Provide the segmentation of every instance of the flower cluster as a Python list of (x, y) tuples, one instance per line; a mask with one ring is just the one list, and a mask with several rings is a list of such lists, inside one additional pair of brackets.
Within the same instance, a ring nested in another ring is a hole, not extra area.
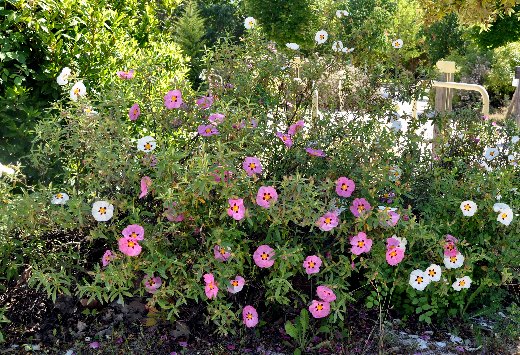
[(308, 308), (310, 312), (314, 318), (323, 318), (329, 315), (331, 310), (330, 303), (336, 300), (336, 296), (333, 291), (329, 288), (323, 285), (317, 287), (317, 293), (319, 300), (313, 300)]

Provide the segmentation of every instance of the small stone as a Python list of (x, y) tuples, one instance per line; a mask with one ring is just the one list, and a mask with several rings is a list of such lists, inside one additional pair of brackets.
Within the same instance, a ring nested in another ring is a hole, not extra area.
[(463, 339), (459, 337), (451, 334), (449, 333), (448, 333), (450, 336), (450, 341), (456, 343), (462, 343)]
[(447, 344), (444, 342), (435, 342), (435, 344), (437, 347), (442, 348), (446, 347)]
[(426, 335), (430, 335), (430, 336), (434, 334), (434, 332), (432, 331), (425, 331), (424, 334)]
[(78, 321), (77, 326), (77, 328), (79, 332), (83, 332), (87, 327), (87, 324), (81, 321)]

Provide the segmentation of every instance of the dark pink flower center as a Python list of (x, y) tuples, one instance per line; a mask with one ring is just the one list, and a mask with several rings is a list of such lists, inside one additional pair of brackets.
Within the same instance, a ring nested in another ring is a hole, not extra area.
[(269, 256), (270, 255), (265, 252), (264, 251), (261, 255), (261, 259), (264, 260), (268, 260)]
[(313, 261), (309, 261), (308, 264), (309, 269), (310, 268), (314, 268), (315, 266), (315, 262)]
[(318, 303), (316, 306), (316, 310), (319, 311), (323, 310), (323, 305), (322, 303)]
[(269, 193), (264, 193), (263, 200), (268, 201), (272, 198), (271, 194)]
[(252, 320), (253, 318), (253, 317), (252, 313), (247, 313), (246, 318), (248, 320)]
[(341, 190), (346, 191), (348, 189), (348, 185), (345, 183), (344, 182), (341, 186)]

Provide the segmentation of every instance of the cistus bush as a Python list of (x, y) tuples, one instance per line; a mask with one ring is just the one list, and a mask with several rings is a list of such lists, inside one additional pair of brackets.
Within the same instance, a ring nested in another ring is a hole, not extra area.
[[(295, 314), (306, 308), (313, 317), (331, 325), (347, 321), (347, 304), (362, 301), (368, 307), (390, 307), (403, 316), (419, 315), (419, 319), (430, 323), (433, 317), (460, 314), (513, 279), (511, 268), (518, 260), (518, 168), (518, 127), (493, 123), (472, 112), (437, 119), (444, 133), (438, 137), (433, 155), (419, 126), (427, 120), (395, 115), (391, 99), (377, 95), (382, 85), (401, 88), (396, 72), (364, 71), (367, 87), (354, 89), (346, 76), (341, 89), (352, 93), (358, 102), (350, 101), (347, 113), (321, 108), (311, 93), (328, 85), (325, 79), (332, 67), (348, 62), (350, 53), (339, 53), (330, 48), (337, 38), (317, 39), (319, 53), (296, 61), (297, 52), (262, 38), (251, 21), (242, 45), (223, 43), (206, 57), (205, 92), (194, 92), (182, 77), (168, 77), (167, 72), (145, 60), (113, 74), (112, 85), (99, 93), (77, 84), (81, 79), (71, 72), (63, 99), (57, 102), (52, 114), (38, 125), (31, 158), (44, 177), (33, 193), (14, 196), (1, 206), (3, 229), (1, 243), (20, 255), (19, 265), (32, 265), (31, 284), (47, 291), (51, 297), (67, 292), (104, 303), (139, 295), (147, 297), (149, 306), (158, 309), (169, 319), (177, 319), (194, 303), (204, 304), (207, 320), (214, 323), (219, 334), (235, 333), (238, 327), (262, 326), (283, 312)], [(64, 234), (71, 244), (60, 245), (48, 235)], [(418, 94), (414, 84), (399, 96), (411, 98)], [(20, 249), (38, 246), (38, 256), (20, 253)]]

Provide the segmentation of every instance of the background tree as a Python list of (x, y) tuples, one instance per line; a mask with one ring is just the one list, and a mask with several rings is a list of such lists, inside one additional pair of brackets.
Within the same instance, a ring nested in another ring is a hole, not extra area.
[(181, 47), (183, 51), (190, 59), (190, 68), (189, 77), (193, 84), (198, 81), (198, 76), (201, 69), (201, 58), (204, 47), (204, 43), (203, 38), (205, 34), (204, 25), (204, 19), (201, 15), (196, 2), (191, 0), (186, 3), (183, 15), (179, 18), (175, 24), (175, 40)]

